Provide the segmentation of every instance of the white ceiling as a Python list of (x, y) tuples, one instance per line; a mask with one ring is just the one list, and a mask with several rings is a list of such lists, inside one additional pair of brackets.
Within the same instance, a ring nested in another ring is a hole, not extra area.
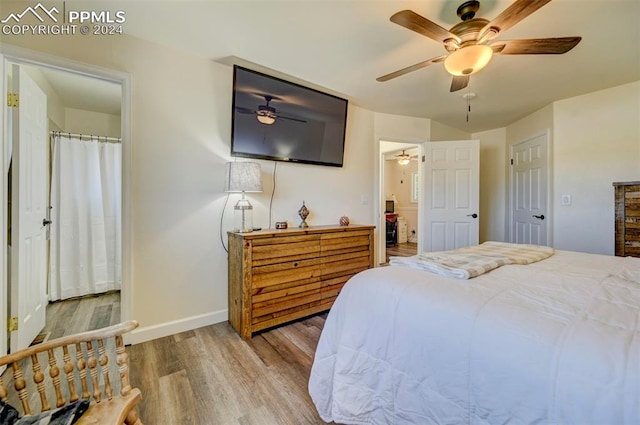
[[(449, 92), (451, 79), (440, 63), (383, 83), (377, 82), (377, 77), (445, 53), (441, 44), (389, 21), (391, 14), (404, 9), (410, 9), (446, 28), (460, 22), (455, 10), (464, 0), (394, 1), (362, 0), (255, 1), (185, 0), (180, 1), (100, 2), (106, 10), (120, 9), (126, 12), (125, 33), (226, 64), (236, 63), (346, 97), (353, 103), (370, 110), (400, 115), (429, 118), (467, 132), (476, 132), (505, 126), (557, 100), (640, 80), (640, 0), (554, 0), (501, 35), (497, 40), (570, 36), (582, 36), (582, 41), (571, 51), (563, 55), (538, 55), (496, 56), (484, 70), (471, 77), (469, 90), (475, 94), (467, 121), (466, 89), (453, 93)], [(76, 107), (94, 100), (112, 98), (106, 92), (90, 97), (76, 85), (64, 80), (64, 76), (54, 75), (60, 94)], [(492, 19), (510, 4), (510, 0), (482, 0), (477, 17)], [(94, 111), (98, 105), (83, 105)]]
[[(471, 77), (469, 89), (477, 95), (472, 102), (468, 123), (466, 102), (461, 96), (467, 89), (450, 94), (450, 77), (439, 63), (384, 83), (376, 82), (377, 77), (444, 53), (443, 45), (389, 21), (391, 14), (403, 9), (410, 9), (448, 29), (459, 21), (455, 11), (463, 0), (394, 1), (358, 0), (316, 1), (188, 1), (108, 2), (110, 10), (119, 4), (126, 13), (125, 33), (225, 63), (236, 62), (257, 64), (259, 70), (269, 69), (275, 72), (346, 97), (353, 103), (373, 111), (428, 118), (468, 132), (476, 132), (505, 126), (557, 100), (640, 80), (640, 0), (554, 0), (501, 35), (498, 40), (569, 36), (582, 36), (582, 42), (565, 55), (496, 56), (484, 70)], [(510, 0), (483, 0), (477, 16), (492, 19), (510, 4)]]
[(37, 67), (43, 76), (55, 91), (63, 107), (116, 115), (120, 115), (121, 111), (121, 86), (115, 83), (99, 79), (45, 67)]

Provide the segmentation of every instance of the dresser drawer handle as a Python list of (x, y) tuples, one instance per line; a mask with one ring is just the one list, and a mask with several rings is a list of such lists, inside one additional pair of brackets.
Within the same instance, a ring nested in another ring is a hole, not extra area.
[(295, 261), (293, 264), (294, 267), (297, 267), (298, 265), (297, 261), (296, 263)]

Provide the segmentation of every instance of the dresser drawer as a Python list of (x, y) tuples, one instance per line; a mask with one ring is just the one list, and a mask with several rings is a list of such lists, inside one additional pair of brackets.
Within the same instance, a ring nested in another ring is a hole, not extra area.
[(298, 282), (301, 284), (320, 277), (320, 258), (309, 258), (300, 260), (288, 261), (253, 268), (251, 284), (251, 289), (265, 288), (276, 285), (280, 285), (289, 282)]
[(337, 255), (350, 252), (359, 251), (369, 251), (370, 244), (372, 243), (369, 233), (357, 231), (355, 232), (348, 232), (326, 235), (321, 236), (320, 244), (321, 256)]
[(252, 253), (252, 265), (255, 266), (265, 265), (279, 262), (283, 262), (298, 259), (311, 258), (318, 257), (320, 250), (320, 244), (318, 238), (314, 240), (299, 241), (297, 242), (293, 241), (285, 244), (269, 244), (259, 245), (253, 244)]
[(289, 295), (283, 297), (275, 298), (261, 302), (252, 302), (252, 324), (256, 324), (268, 320), (296, 311), (318, 305), (321, 298), (320, 288), (310, 290)]

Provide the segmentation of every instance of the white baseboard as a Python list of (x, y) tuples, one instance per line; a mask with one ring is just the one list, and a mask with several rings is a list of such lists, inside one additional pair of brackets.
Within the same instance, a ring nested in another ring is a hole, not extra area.
[(124, 338), (126, 344), (136, 344), (171, 335), (226, 321), (228, 320), (228, 309), (213, 312), (178, 320), (150, 326), (141, 326), (133, 331)]

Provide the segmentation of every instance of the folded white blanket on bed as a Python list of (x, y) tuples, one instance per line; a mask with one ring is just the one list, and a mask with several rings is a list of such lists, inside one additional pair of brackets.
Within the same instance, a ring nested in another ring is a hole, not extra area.
[(465, 247), (450, 251), (428, 252), (409, 257), (390, 257), (390, 266), (404, 266), (423, 270), (443, 276), (459, 279), (467, 279), (475, 277), (501, 266), (509, 264), (529, 264), (547, 258), (553, 254), (553, 248), (545, 246), (517, 244), (490, 241), (476, 246)]

